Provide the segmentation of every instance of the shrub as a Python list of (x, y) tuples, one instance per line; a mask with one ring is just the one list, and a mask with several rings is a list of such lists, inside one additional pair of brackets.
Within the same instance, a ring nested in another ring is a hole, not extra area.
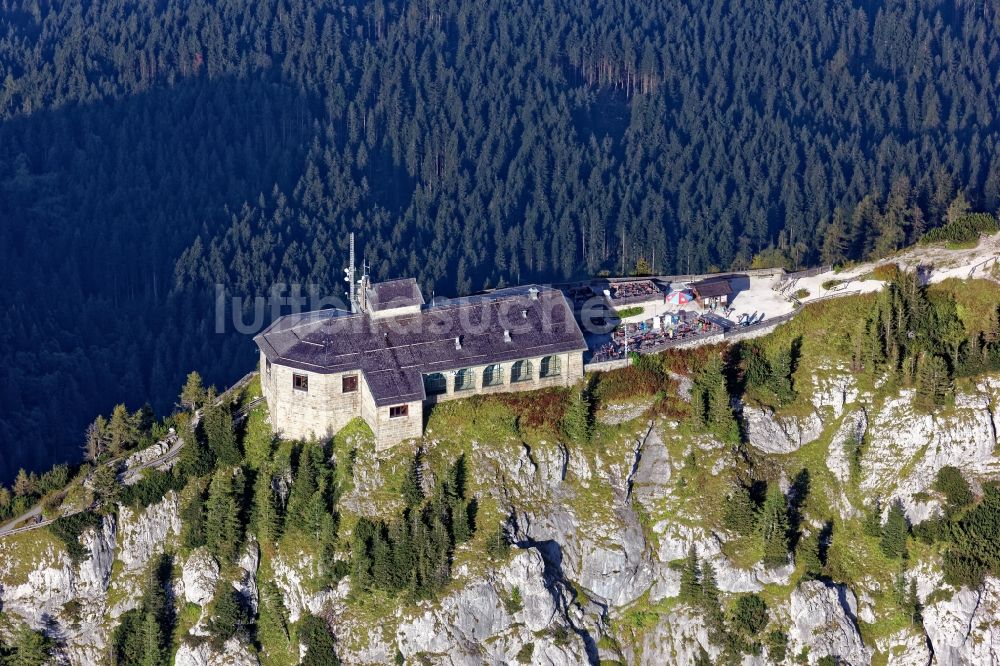
[(778, 629), (769, 633), (767, 637), (767, 645), (768, 655), (772, 663), (781, 663), (786, 659), (788, 638), (786, 634)]
[(945, 466), (939, 470), (934, 483), (934, 488), (945, 496), (945, 510), (948, 515), (952, 515), (959, 510), (968, 506), (974, 501), (975, 497), (968, 483), (957, 468), (953, 466)]
[(644, 310), (643, 306), (629, 306), (631, 307), (626, 307), (616, 310), (616, 313), (619, 318), (623, 319), (636, 316), (643, 314)]
[(898, 282), (902, 274), (898, 265), (894, 263), (886, 263), (875, 266), (871, 272), (872, 279), (887, 282)]
[(50, 526), (50, 531), (66, 545), (67, 552), (73, 562), (78, 564), (88, 553), (78, 539), (86, 529), (90, 527), (96, 528), (100, 526), (102, 520), (100, 516), (88, 511), (57, 518)]
[(531, 664), (532, 662), (534, 647), (533, 643), (529, 642), (522, 646), (522, 647), (518, 652), (516, 656), (518, 663), (523, 664)]
[(996, 218), (986, 213), (971, 213), (962, 215), (937, 228), (932, 229), (925, 233), (920, 242), (924, 244), (936, 242), (965, 243), (977, 240), (981, 234), (989, 234), (996, 233), (1000, 228)]
[(627, 367), (601, 373), (597, 377), (593, 391), (594, 396), (598, 403), (604, 404), (615, 401), (643, 395), (653, 395), (663, 388), (664, 380), (662, 376), (651, 368), (647, 366), (631, 365)]
[(759, 595), (751, 593), (739, 596), (733, 606), (732, 619), (734, 629), (747, 637), (753, 637), (760, 633), (768, 623), (768, 611), (766, 603)]

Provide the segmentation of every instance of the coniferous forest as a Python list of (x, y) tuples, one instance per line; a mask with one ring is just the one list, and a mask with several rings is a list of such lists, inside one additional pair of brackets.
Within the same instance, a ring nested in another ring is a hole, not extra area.
[(1, 0), (0, 5), (0, 362), (0, 478), (80, 456), (86, 424), (118, 403), (169, 412), (188, 371), (197, 366), (211, 382), (224, 386), (254, 366), (254, 347), (243, 333), (215, 334), (215, 284), (238, 296), (267, 295), (274, 283), (301, 283), (338, 295), (352, 229), (376, 278), (415, 275), (427, 293), (463, 293), (494, 285), (629, 271), (641, 259), (656, 272), (685, 272), (779, 263), (793, 267), (885, 254), (941, 224), (949, 204), (962, 196), (973, 209), (995, 211), (1000, 204), (999, 6), (979, 0), (813, 0), (797, 3), (751, 0), (708, 3), (603, 1), (559, 2), (258, 0), (73, 1)]

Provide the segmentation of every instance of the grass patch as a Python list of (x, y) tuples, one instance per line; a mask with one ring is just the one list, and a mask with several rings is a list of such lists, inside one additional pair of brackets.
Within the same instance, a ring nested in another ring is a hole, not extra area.
[(623, 319), (640, 315), (645, 311), (643, 306), (630, 306), (615, 310), (619, 318)]

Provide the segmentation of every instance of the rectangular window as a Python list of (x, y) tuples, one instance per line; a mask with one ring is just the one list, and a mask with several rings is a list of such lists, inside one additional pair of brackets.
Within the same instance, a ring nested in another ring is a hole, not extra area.
[(390, 418), (400, 418), (408, 416), (408, 405), (390, 406), (389, 415)]
[(271, 363), (269, 359), (265, 359), (265, 366), (266, 374), (269, 375), (271, 374)]
[(358, 389), (358, 375), (347, 375), (342, 378), (342, 392), (347, 393), (356, 392)]
[(297, 374), (293, 374), (293, 389), (303, 391), (308, 391), (308, 376), (304, 375)]

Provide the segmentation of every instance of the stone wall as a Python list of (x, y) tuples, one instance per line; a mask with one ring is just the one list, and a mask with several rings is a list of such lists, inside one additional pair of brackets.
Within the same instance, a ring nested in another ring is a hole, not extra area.
[[(423, 431), (423, 405), (421, 401), (407, 402), (408, 416), (390, 418), (390, 408), (397, 405), (377, 406), (362, 373), (354, 372), (327, 374), (301, 371), (277, 364), (268, 365), (265, 356), (261, 354), (261, 388), (270, 410), (272, 427), (279, 436), (293, 439), (330, 438), (353, 418), (362, 417), (373, 431), (378, 449), (386, 449), (406, 439), (420, 437)], [(447, 393), (427, 397), (429, 405), (444, 400), (465, 398), (477, 395), (533, 390), (561, 386), (571, 386), (583, 377), (583, 352), (555, 354), (560, 359), (559, 375), (540, 377), (542, 356), (525, 359), (531, 363), (531, 375), (528, 380), (511, 382), (514, 361), (501, 363), (502, 382), (494, 386), (483, 386), (484, 365), (471, 367), (475, 381), (473, 389), (455, 391), (455, 372), (443, 371), (447, 384)], [(345, 394), (342, 390), (343, 376), (358, 374), (358, 391)], [(296, 373), (308, 377), (308, 390), (304, 391), (294, 388), (293, 377)]]
[[(262, 392), (268, 404), (273, 429), (280, 436), (291, 439), (324, 438), (330, 437), (341, 429), (352, 419), (362, 415), (362, 394), (367, 388), (359, 372), (325, 374), (302, 371), (274, 363), (268, 368), (266, 358), (261, 354), (261, 380)], [(359, 375), (358, 390), (351, 393), (342, 393), (344, 375)], [(304, 391), (294, 388), (293, 379), (294, 374), (305, 375), (308, 379), (308, 390)]]

